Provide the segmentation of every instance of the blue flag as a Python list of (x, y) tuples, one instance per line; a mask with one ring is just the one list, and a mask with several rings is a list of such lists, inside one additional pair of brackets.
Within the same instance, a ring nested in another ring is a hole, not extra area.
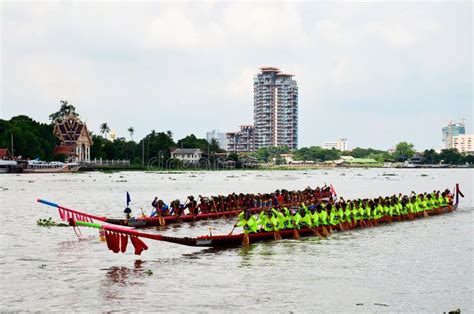
[(128, 194), (128, 190), (126, 194), (126, 200), (127, 206), (128, 208), (130, 201), (131, 203), (131, 198), (129, 192)]

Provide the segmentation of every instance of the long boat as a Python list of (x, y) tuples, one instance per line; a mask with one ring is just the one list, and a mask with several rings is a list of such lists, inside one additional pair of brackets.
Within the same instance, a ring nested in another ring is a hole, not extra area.
[[(165, 235), (144, 233), (127, 227), (112, 225), (104, 225), (96, 223), (81, 221), (77, 221), (72, 216), (69, 220), (69, 224), (74, 227), (83, 226), (96, 228), (100, 229), (101, 236), (105, 238), (108, 248), (115, 253), (126, 252), (128, 241), (130, 239), (135, 249), (135, 254), (140, 255), (143, 250), (147, 250), (148, 246), (139, 238), (144, 238), (195, 247), (233, 247), (262, 241), (304, 237), (311, 236), (318, 236), (325, 237), (331, 232), (326, 229), (334, 230), (345, 231), (340, 225), (330, 226), (322, 226), (315, 228), (287, 229), (278, 231), (273, 231), (267, 232), (263, 231), (255, 233), (243, 234), (214, 235), (194, 237), (170, 237)], [(463, 196), (457, 183), (456, 188), (456, 200), (454, 204), (418, 213), (413, 216), (405, 215), (397, 216), (395, 220), (391, 217), (387, 216), (381, 218), (376, 221), (376, 225), (415, 219), (420, 218), (449, 213), (457, 209), (459, 201), (459, 195)], [(349, 229), (362, 228), (361, 224), (358, 224)]]
[[(73, 218), (77, 221), (82, 221), (87, 222), (98, 221), (116, 225), (138, 228), (152, 227), (168, 225), (172, 223), (189, 222), (204, 220), (209, 220), (233, 217), (238, 216), (242, 209), (219, 212), (211, 212), (194, 215), (188, 214), (178, 216), (174, 215), (167, 216), (153, 217), (121, 218), (112, 218), (103, 216), (99, 216), (90, 214), (65, 207), (53, 202), (42, 199), (37, 199), (37, 202), (57, 208), (61, 219), (67, 221), (71, 218)], [(257, 207), (249, 209), (252, 214), (261, 212), (270, 208), (271, 207)], [(282, 204), (285, 206), (297, 205), (294, 203), (289, 204)], [(330, 198), (322, 198), (326, 200)]]

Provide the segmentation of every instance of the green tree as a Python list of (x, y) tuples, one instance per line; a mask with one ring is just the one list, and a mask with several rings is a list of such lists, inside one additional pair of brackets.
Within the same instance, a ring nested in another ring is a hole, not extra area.
[(61, 105), (59, 110), (57, 112), (50, 114), (49, 118), (53, 124), (62, 120), (64, 116), (68, 116), (69, 114), (73, 114), (74, 116), (78, 116), (78, 113), (76, 113), (76, 108), (66, 100), (60, 100)]
[(209, 149), (210, 149), (209, 144), (206, 139), (197, 138), (194, 134), (191, 134), (177, 141), (177, 146), (181, 148), (195, 148), (200, 149), (204, 152), (207, 153)]
[(457, 149), (452, 148), (452, 149), (443, 149), (439, 155), (440, 160), (445, 164), (452, 164), (454, 165), (463, 164), (465, 159), (463, 155), (459, 153)]
[(219, 142), (214, 138), (212, 138), (210, 143), (209, 144), (209, 150), (211, 154), (213, 153), (217, 153), (224, 152), (224, 150), (219, 146)]
[(128, 130), (132, 143), (133, 141), (134, 129), (133, 127), (129, 127)]
[(323, 161), (329, 161), (339, 159), (342, 153), (341, 151), (334, 149), (325, 149), (318, 146), (314, 146), (307, 148), (309, 147), (299, 149), (294, 152), (293, 157), (295, 160), (310, 161), (314, 161), (318, 162)]
[(105, 122), (100, 125), (100, 132), (104, 137), (105, 139), (107, 135), (110, 131), (110, 128), (106, 122)]
[(145, 148), (145, 160), (147, 161), (151, 158), (158, 158), (162, 164), (168, 160), (171, 156), (170, 149), (177, 146), (168, 132), (157, 132), (153, 129), (145, 138), (140, 141), (139, 146), (141, 148), (143, 144)]
[(52, 160), (54, 148), (59, 142), (53, 133), (53, 126), (50, 124), (39, 123), (24, 115), (12, 117), (9, 121), (0, 119), (0, 147), (4, 147), (11, 150), (11, 139), (13, 136), (13, 154), (16, 156), (22, 156), (22, 158), (39, 158), (45, 160)]
[(404, 161), (414, 156), (415, 152), (413, 144), (405, 142), (401, 142), (396, 145), (396, 146), (395, 150), (393, 154), (393, 158), (398, 161)]
[(422, 156), (425, 158), (425, 163), (430, 164), (438, 164), (440, 160), (439, 155), (434, 149), (429, 149), (431, 150), (426, 150), (424, 151)]

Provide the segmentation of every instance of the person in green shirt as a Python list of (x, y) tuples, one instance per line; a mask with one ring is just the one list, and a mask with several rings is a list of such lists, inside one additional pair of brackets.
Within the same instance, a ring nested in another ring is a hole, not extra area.
[(421, 194), (420, 193), (417, 197), (415, 205), (416, 210), (418, 214), (423, 213), (425, 211), (426, 207), (423, 195)]
[(310, 207), (310, 211), (311, 223), (311, 227), (319, 227), (320, 223), (320, 218), (319, 214), (317, 210), (317, 206), (313, 205), (311, 206)]
[(353, 228), (352, 213), (352, 212), (351, 208), (352, 204), (350, 200), (349, 199), (345, 205), (345, 209), (344, 214), (345, 220), (348, 225), (349, 228)]
[(318, 205), (321, 207), (317, 209), (319, 210), (319, 211), (320, 223), (320, 224), (324, 225), (328, 225), (328, 215), (326, 207), (325, 209), (322, 205)]
[(399, 212), (398, 207), (395, 200), (392, 198), (393, 199), (389, 200), (389, 215), (392, 217), (398, 217), (400, 213)]
[(236, 225), (238, 227), (242, 227), (245, 234), (258, 232), (257, 231), (258, 229), (258, 225), (256, 220), (249, 210), (246, 210), (239, 214), (238, 218), (239, 220)]
[(446, 199), (444, 193), (444, 192), (438, 197), (438, 201), (441, 207), (446, 207), (447, 205)]
[(424, 201), (425, 210), (430, 211), (434, 208), (433, 207), (431, 200), (431, 194), (427, 194)]
[(378, 222), (378, 220), (382, 218), (384, 216), (383, 207), (383, 206), (380, 199), (376, 199), (376, 202), (374, 202), (374, 218), (376, 222), (377, 224)]
[(272, 208), (272, 212), (273, 212), (275, 218), (274, 222), (276, 223), (275, 226), (275, 231), (277, 231), (282, 230), (286, 228), (286, 224), (287, 218), (285, 214), (284, 215), (284, 211), (281, 207), (280, 210), (276, 210), (275, 208)]
[(340, 221), (339, 210), (340, 205), (338, 204), (333, 204), (331, 207), (329, 217), (330, 215), (330, 219), (329, 221), (330, 225), (335, 226), (339, 225)]
[(301, 207), (299, 211), (300, 217), (299, 228), (305, 228), (310, 227), (312, 223), (311, 216), (308, 211), (308, 210), (303, 207)]
[(290, 211), (291, 223), (291, 227), (295, 229), (300, 229), (301, 216), (299, 212), (297, 207), (292, 207)]
[(258, 222), (259, 227), (260, 225), (260, 230), (264, 229), (263, 230), (268, 232), (270, 231), (274, 231), (275, 227), (278, 223), (276, 218), (275, 218), (271, 209), (265, 211), (264, 215), (261, 216)]
[(365, 228), (367, 226), (364, 216), (365, 218), (365, 210), (360, 199), (358, 199), (356, 203), (356, 208), (359, 212), (360, 216), (360, 220), (359, 222), (361, 226)]
[(398, 203), (400, 213), (404, 219), (409, 218), (407, 205), (408, 201), (408, 199), (405, 195)]
[(360, 226), (360, 222), (362, 218), (360, 214), (359, 208), (358, 208), (356, 200), (355, 202), (354, 200), (351, 204), (352, 211), (352, 215), (354, 219), (354, 223), (355, 221), (354, 228), (358, 223)]

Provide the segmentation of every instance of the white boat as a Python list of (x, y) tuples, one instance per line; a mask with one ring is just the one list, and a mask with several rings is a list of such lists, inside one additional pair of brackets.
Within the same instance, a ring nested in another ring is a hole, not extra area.
[(17, 167), (17, 162), (13, 160), (0, 160), (0, 173), (8, 173), (12, 172), (12, 169), (16, 169)]
[(36, 160), (31, 160), (33, 161), (28, 161), (27, 167), (23, 169), (23, 173), (52, 173), (73, 172), (79, 170), (79, 165), (76, 163), (49, 162), (40, 161)]

